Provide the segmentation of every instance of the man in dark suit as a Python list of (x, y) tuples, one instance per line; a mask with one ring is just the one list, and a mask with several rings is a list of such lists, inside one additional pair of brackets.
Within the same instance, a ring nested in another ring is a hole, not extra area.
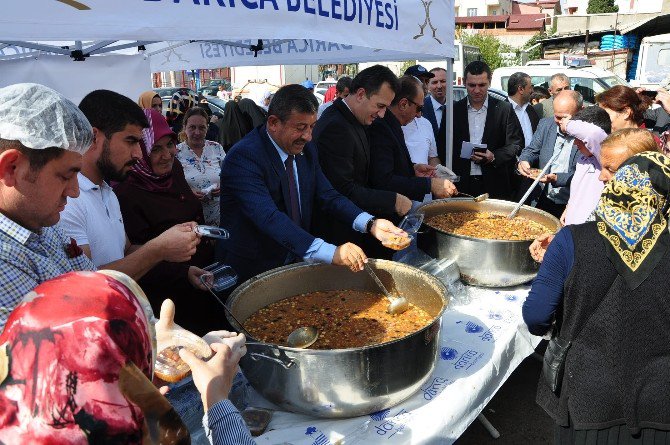
[(361, 233), (369, 233), (379, 240), (385, 240), (393, 234), (403, 235), (401, 231), (387, 220), (377, 219), (363, 211), (335, 190), (323, 174), (319, 165), (315, 147), (310, 143), (312, 131), (316, 118), (318, 103), (312, 93), (298, 85), (288, 85), (277, 91), (270, 105), (267, 124), (256, 128), (235, 145), (227, 155), (221, 170), (221, 226), (230, 231), (230, 239), (220, 242), (217, 258), (233, 267), (241, 281), (273, 268), (301, 260), (318, 261), (348, 266), (354, 271), (362, 269), (366, 256), (358, 246), (352, 243), (344, 243), (338, 247), (310, 234), (312, 215), (315, 208), (320, 208), (324, 213)]
[[(411, 200), (404, 195), (370, 186), (370, 148), (366, 129), (376, 118), (383, 117), (398, 88), (397, 77), (387, 68), (380, 65), (376, 65), (361, 71), (353, 80), (349, 96), (343, 99), (338, 99), (324, 112), (314, 128), (314, 139), (318, 148), (319, 161), (324, 174), (336, 190), (348, 198), (356, 205), (365, 211), (386, 218), (405, 215), (411, 208)], [(380, 256), (381, 250), (378, 243), (370, 243), (369, 237), (364, 237), (351, 229), (351, 225), (337, 221), (324, 212), (319, 211), (315, 214), (314, 223), (315, 233), (337, 244), (348, 241), (362, 244), (369, 255)]]
[(433, 128), (437, 149), (438, 157), (442, 165), (446, 165), (446, 134), (445, 130), (446, 120), (446, 70), (440, 67), (429, 70), (433, 77), (428, 80), (427, 87), (430, 94), (424, 99), (423, 117), (429, 120)]
[(413, 76), (403, 76), (400, 80), (400, 89), (383, 118), (375, 120), (369, 128), (371, 156), (370, 185), (376, 188), (393, 191), (407, 196), (414, 201), (423, 201), (425, 195), (431, 193), (437, 198), (446, 198), (452, 196), (456, 191), (455, 185), (446, 179), (432, 178), (434, 168), (424, 164), (413, 164), (405, 142), (402, 127), (410, 122), (421, 113), (423, 106), (424, 92), (422, 83)]
[(509, 77), (508, 82), (508, 101), (511, 103), (514, 110), (520, 123), (523, 137), (521, 147), (522, 148), (529, 144), (540, 120), (536, 110), (530, 104), (530, 97), (533, 92), (533, 87), (530, 76), (521, 72), (516, 72)]
[[(513, 196), (513, 189), (511, 177), (517, 154), (520, 150), (523, 137), (518, 119), (509, 103), (500, 101), (488, 95), (491, 77), (491, 70), (484, 62), (477, 61), (469, 63), (465, 70), (465, 80), (467, 96), (454, 104), (454, 119), (453, 146), (454, 172), (460, 176), (459, 190), (474, 196), (485, 192), (494, 198), (510, 200)], [(486, 148), (476, 148), (468, 158), (461, 158), (462, 149), (465, 143), (485, 144)]]
[(558, 125), (564, 117), (572, 118), (583, 106), (583, 99), (580, 93), (570, 90), (565, 90), (554, 97), (553, 104), (553, 116), (541, 119), (532, 140), (523, 150), (519, 157), (518, 170), (528, 181), (535, 180), (531, 172), (531, 167), (544, 168), (556, 152), (562, 153), (554, 162), (548, 174), (541, 178), (540, 182), (546, 185), (539, 195), (537, 207), (550, 213), (560, 218), (568, 201), (569, 195), (569, 185), (574, 172), (578, 153), (577, 147), (573, 145), (573, 138), (561, 132)]

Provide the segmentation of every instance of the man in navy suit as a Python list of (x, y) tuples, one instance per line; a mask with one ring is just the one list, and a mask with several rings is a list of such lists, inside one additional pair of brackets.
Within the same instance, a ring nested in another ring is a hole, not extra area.
[(310, 234), (312, 216), (315, 206), (361, 233), (369, 233), (379, 240), (404, 233), (387, 220), (377, 219), (363, 211), (335, 190), (322, 172), (315, 147), (310, 143), (318, 107), (318, 103), (312, 93), (298, 85), (287, 85), (278, 90), (270, 104), (267, 124), (256, 128), (235, 145), (226, 156), (221, 171), (221, 226), (230, 231), (230, 239), (221, 242), (216, 257), (234, 268), (240, 281), (279, 266), (302, 260), (323, 262), (346, 266), (355, 271), (361, 270), (367, 258), (364, 252), (352, 242), (336, 246)]
[(446, 124), (446, 77), (447, 73), (445, 69), (437, 67), (430, 70), (430, 72), (433, 76), (427, 81), (427, 87), (430, 94), (424, 99), (423, 116), (432, 123), (437, 149), (438, 157), (442, 165), (446, 165), (446, 133), (444, 129)]

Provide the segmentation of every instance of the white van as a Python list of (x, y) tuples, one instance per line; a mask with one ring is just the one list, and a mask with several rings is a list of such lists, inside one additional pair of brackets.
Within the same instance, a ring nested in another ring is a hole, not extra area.
[(640, 47), (636, 72), (634, 80), (631, 80), (631, 84), (653, 90), (658, 89), (658, 84), (662, 82), (665, 78), (670, 76), (670, 34), (643, 37)]
[(528, 65), (524, 66), (518, 66), (497, 68), (493, 73), (491, 87), (507, 91), (507, 84), (510, 76), (516, 72), (524, 72), (530, 76), (533, 85), (548, 88), (549, 83), (551, 76), (557, 73), (563, 73), (567, 75), (570, 80), (570, 84), (572, 89), (581, 93), (585, 101), (592, 104), (595, 103), (595, 96), (600, 93), (616, 85), (624, 85), (629, 86), (627, 82), (610, 71), (591, 66), (579, 67), (538, 65)]

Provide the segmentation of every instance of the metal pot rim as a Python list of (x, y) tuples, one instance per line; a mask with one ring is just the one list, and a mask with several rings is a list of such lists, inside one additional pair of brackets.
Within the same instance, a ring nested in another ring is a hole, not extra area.
[[(430, 228), (440, 233), (445, 235), (470, 241), (478, 242), (486, 244), (519, 243), (529, 243), (533, 241), (533, 239), (525, 240), (504, 240), (481, 238), (474, 237), (447, 232), (432, 226), (424, 222)], [(442, 203), (448, 203), (453, 201), (457, 201), (461, 202), (466, 201), (472, 201), (472, 198), (444, 198), (425, 203), (419, 206), (416, 210), (416, 212), (422, 212), (425, 208)], [(554, 216), (544, 211), (524, 204), (521, 208), (550, 218), (551, 220), (556, 222), (557, 229), (552, 233), (556, 234), (560, 229), (560, 221)], [(502, 203), (507, 204), (516, 204), (510, 201), (494, 199), (488, 199), (484, 202)]]
[[(421, 328), (403, 337), (382, 343), (353, 348), (331, 349), (304, 349), (263, 342), (253, 337), (253, 341), (259, 343), (259, 345), (248, 345), (251, 347), (263, 347), (276, 348), (294, 353), (322, 355), (337, 354), (344, 352), (354, 352), (368, 350), (379, 347), (384, 347), (393, 343), (402, 341), (421, 332), (432, 325), (441, 318), (448, 305), (448, 301), (445, 297), (447, 290), (440, 280), (424, 271), (409, 265), (402, 263), (397, 263), (408, 268), (415, 269), (419, 274), (424, 276), (441, 290), (442, 307), (438, 314), (427, 324)], [(298, 268), (319, 266), (331, 266), (326, 264), (317, 264), (302, 262), (283, 266), (265, 272), (255, 276), (244, 282), (233, 291), (226, 301), (227, 305), (232, 308), (229, 304), (232, 302), (255, 281), (283, 273), (284, 271)], [(393, 261), (369, 258), (372, 264), (381, 263), (394, 263)], [(226, 312), (226, 316), (233, 327), (238, 327), (236, 322)]]

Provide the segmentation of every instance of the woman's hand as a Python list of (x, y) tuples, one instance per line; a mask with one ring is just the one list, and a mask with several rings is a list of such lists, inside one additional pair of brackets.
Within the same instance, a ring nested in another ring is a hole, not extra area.
[(203, 200), (205, 199), (207, 195), (199, 190), (197, 189), (193, 189), (193, 188), (191, 189), (193, 193), (199, 200)]
[(541, 263), (548, 247), (555, 235), (550, 233), (545, 233), (536, 238), (533, 242), (529, 248), (530, 253), (532, 258), (539, 263)]

